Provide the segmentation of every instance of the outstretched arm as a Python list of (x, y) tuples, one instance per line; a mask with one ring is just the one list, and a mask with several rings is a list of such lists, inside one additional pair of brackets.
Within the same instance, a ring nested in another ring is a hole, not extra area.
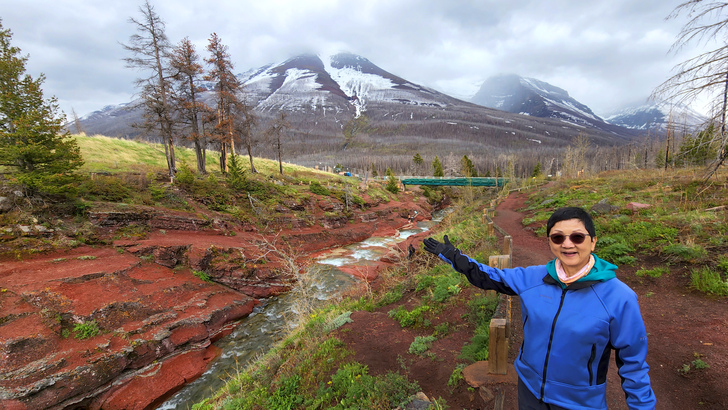
[(482, 289), (491, 290), (510, 295), (516, 295), (517, 293), (503, 281), (504, 271), (487, 266), (478, 262), (463, 254), (451, 244), (447, 235), (445, 235), (442, 243), (432, 238), (426, 238), (423, 242), (426, 251), (436, 255), (449, 264), (457, 271), (465, 275), (471, 284)]

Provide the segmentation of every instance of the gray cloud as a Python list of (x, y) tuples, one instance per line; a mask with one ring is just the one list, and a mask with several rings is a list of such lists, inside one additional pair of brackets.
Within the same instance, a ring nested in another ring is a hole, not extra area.
[[(575, 0), (539, 1), (535, 0), (497, 1), (372, 0), (361, 2), (339, 0), (221, 1), (207, 4), (189, 0), (155, 0), (151, 2), (167, 25), (167, 33), (173, 44), (188, 36), (203, 56), (209, 35), (215, 31), (229, 47), (238, 72), (282, 60), (303, 52), (324, 53), (347, 51), (362, 55), (384, 69), (409, 80), (461, 98), (469, 98), (488, 76), (506, 72), (537, 78), (562, 88), (602, 116), (615, 107), (644, 100), (658, 84), (668, 78), (674, 65), (698, 52), (686, 48), (679, 56), (667, 53), (684, 21), (664, 19), (680, 2), (671, 0), (599, 0), (591, 3)], [(0, 0), (3, 27), (13, 30), (13, 43), (31, 56), (27, 66), (31, 75), (46, 74), (45, 95), (56, 95), (63, 111), (84, 114), (107, 105), (130, 101), (135, 92), (133, 81), (139, 74), (124, 65), (125, 52), (121, 46), (135, 32), (128, 17), (138, 18), (141, 3), (101, 2), (90, 0)]]

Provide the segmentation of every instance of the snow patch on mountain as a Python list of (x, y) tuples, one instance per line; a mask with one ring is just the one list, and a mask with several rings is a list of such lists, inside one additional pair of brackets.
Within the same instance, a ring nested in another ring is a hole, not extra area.
[(626, 128), (638, 130), (654, 130), (663, 132), (666, 131), (670, 122), (680, 128), (685, 128), (689, 133), (703, 126), (707, 123), (708, 119), (704, 116), (688, 107), (681, 105), (674, 105), (663, 102), (657, 102), (652, 104), (645, 104), (637, 105), (625, 108), (607, 117), (607, 121), (613, 124), (621, 126)]

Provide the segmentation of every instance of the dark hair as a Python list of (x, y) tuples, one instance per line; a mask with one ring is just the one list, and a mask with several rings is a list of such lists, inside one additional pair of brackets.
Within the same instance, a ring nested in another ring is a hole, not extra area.
[(584, 225), (587, 231), (592, 238), (596, 237), (595, 227), (592, 219), (588, 212), (579, 207), (565, 207), (555, 210), (548, 220), (546, 230), (547, 236), (549, 235), (551, 230), (555, 224), (561, 221), (573, 219), (579, 219)]

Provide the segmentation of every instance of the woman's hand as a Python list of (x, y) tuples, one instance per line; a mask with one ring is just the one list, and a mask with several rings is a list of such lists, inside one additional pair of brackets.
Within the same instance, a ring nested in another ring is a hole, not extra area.
[(423, 240), (424, 247), (426, 251), (438, 256), (441, 254), (446, 255), (446, 251), (454, 251), (455, 247), (451, 244), (447, 235), (443, 237), (444, 243), (442, 243), (432, 238), (427, 238)]

